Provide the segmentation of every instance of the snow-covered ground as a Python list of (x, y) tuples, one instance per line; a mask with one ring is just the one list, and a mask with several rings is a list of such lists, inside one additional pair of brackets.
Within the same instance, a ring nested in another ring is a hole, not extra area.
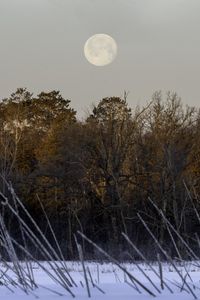
[[(127, 275), (114, 264), (108, 263), (99, 264), (95, 262), (85, 263), (89, 269), (94, 282), (99, 288), (103, 290), (105, 294), (102, 293), (97, 287), (93, 287), (89, 279), (91, 298), (97, 300), (145, 300), (153, 299), (153, 297), (139, 287), (139, 291), (136, 290)], [(165, 281), (169, 287), (173, 290), (173, 295), (165, 286), (164, 290), (161, 290), (160, 281), (149, 267), (144, 264), (139, 265), (145, 273), (162, 293), (159, 293), (142, 273), (135, 264), (122, 264), (130, 273), (138, 279), (155, 294), (157, 299), (170, 300), (177, 299), (177, 297), (182, 300), (194, 299), (194, 296), (188, 292), (188, 288), (182, 284), (179, 275), (173, 270), (172, 266), (163, 263), (163, 273)], [(68, 292), (51, 280), (41, 268), (33, 264), (33, 268), (35, 280), (39, 287), (28, 295), (26, 295), (21, 289), (15, 289), (11, 286), (12, 291), (11, 291), (3, 285), (0, 286), (0, 299), (5, 300), (11, 300), (15, 299), (20, 300), (40, 298), (42, 300), (73, 299), (71, 295)], [(82, 300), (88, 298), (82, 266), (79, 262), (67, 262), (68, 269), (77, 286), (72, 288), (72, 290), (75, 295), (75, 299)], [(193, 290), (197, 298), (200, 298), (200, 269), (191, 263), (188, 263), (184, 266), (177, 266), (183, 276), (188, 272), (186, 276), (186, 280), (188, 284)], [(154, 269), (159, 272), (158, 265), (152, 264)], [(8, 274), (15, 280), (15, 277), (9, 270)], [(42, 263), (51, 271), (47, 264), (48, 263)], [(4, 272), (4, 267), (1, 267), (1, 272)], [(64, 295), (62, 296), (55, 293), (57, 293)], [(183, 292), (181, 289), (183, 285)], [(3, 282), (1, 278), (0, 281)]]

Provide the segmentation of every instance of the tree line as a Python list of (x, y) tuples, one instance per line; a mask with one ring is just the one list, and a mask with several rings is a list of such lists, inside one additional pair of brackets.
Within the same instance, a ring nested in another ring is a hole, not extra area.
[[(43, 213), (44, 208), (50, 220), (63, 250), (67, 258), (74, 258), (74, 239), (73, 234), (78, 230), (84, 233), (107, 250), (125, 255), (125, 248), (121, 232), (128, 234), (147, 254), (152, 256), (156, 250), (148, 234), (143, 227), (138, 217), (138, 212), (142, 215), (163, 246), (173, 254), (174, 249), (166, 225), (157, 213), (151, 202), (152, 201), (161, 209), (174, 227), (197, 252), (199, 250), (193, 235), (198, 236), (199, 226), (198, 220), (200, 187), (200, 112), (197, 108), (184, 105), (176, 93), (168, 92), (165, 96), (159, 91), (155, 93), (144, 107), (137, 107), (132, 111), (129, 106), (126, 93), (123, 97), (109, 97), (101, 99), (84, 121), (79, 121), (76, 116), (76, 112), (71, 106), (71, 101), (62, 97), (60, 91), (42, 92), (36, 97), (26, 89), (20, 88), (9, 97), (0, 101), (0, 173), (2, 177), (11, 182), (17, 194), (50, 240), (52, 238)], [(1, 212), (4, 216), (9, 227), (18, 236), (18, 228), (5, 208), (1, 206)], [(0, 180), (0, 191), (10, 197), (3, 180)], [(84, 250), (89, 254), (91, 249)]]

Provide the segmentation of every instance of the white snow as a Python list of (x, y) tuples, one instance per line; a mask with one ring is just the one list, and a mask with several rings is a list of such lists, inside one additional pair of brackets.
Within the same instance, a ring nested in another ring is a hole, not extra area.
[[(92, 284), (90, 283), (91, 298), (97, 300), (148, 300), (153, 298), (140, 288), (141, 294), (124, 281), (127, 280), (130, 284), (130, 281), (118, 267), (110, 263), (105, 263), (101, 264), (94, 262), (86, 262), (86, 266), (89, 267), (94, 283), (105, 292), (105, 295), (100, 292), (97, 288), (92, 287)], [(37, 296), (42, 300), (73, 299), (69, 293), (50, 279), (39, 267), (33, 264), (34, 268), (33, 269), (36, 283), (41, 286), (28, 295), (27, 295), (21, 290), (12, 288), (14, 293), (10, 291), (3, 285), (0, 286), (0, 299), (5, 300), (29, 300), (36, 299)], [(166, 288), (159, 294), (138, 269), (136, 265), (132, 264), (123, 264), (129, 272), (130, 272), (153, 292), (156, 294), (156, 299), (161, 300), (175, 300), (178, 296), (180, 300), (194, 299), (195, 298), (189, 293), (185, 291), (180, 292), (180, 289), (168, 281), (169, 280), (179, 284), (180, 288), (182, 285), (181, 280), (177, 273), (173, 270), (172, 266), (165, 264), (163, 266), (163, 271), (165, 280), (173, 290), (173, 295)], [(77, 288), (71, 288), (76, 297), (75, 299), (81, 300), (88, 299), (87, 290), (86, 290), (82, 267), (80, 263), (76, 262), (67, 262), (68, 269), (71, 275), (78, 286)], [(187, 276), (187, 282), (192, 288), (193, 284), (197, 287), (193, 290), (198, 298), (200, 298), (200, 270), (191, 263), (187, 263), (183, 269), (182, 265), (178, 267), (184, 277), (186, 273), (185, 269), (189, 272), (191, 279)], [(159, 280), (149, 268), (149, 267), (144, 264), (140, 264), (140, 266), (156, 285), (160, 290), (160, 284)], [(9, 275), (14, 279), (16, 278), (9, 270)], [(56, 295), (53, 291), (63, 294), (63, 296)], [(153, 265), (154, 268), (158, 271), (158, 265)], [(2, 266), (0, 268), (1, 272), (6, 269)], [(54, 291), (47, 290), (46, 288), (53, 290)], [(47, 267), (46, 263), (43, 264)]]

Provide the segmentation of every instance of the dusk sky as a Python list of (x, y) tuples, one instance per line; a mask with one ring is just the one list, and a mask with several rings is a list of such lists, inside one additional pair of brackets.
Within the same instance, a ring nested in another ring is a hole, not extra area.
[[(19, 87), (26, 87), (36, 95), (39, 91), (60, 90), (63, 96), (71, 100), (71, 106), (78, 111), (78, 116), (84, 117), (86, 111), (89, 106), (106, 96), (122, 96), (124, 90), (129, 91), (128, 103), (133, 107), (137, 104), (144, 105), (155, 90), (169, 90), (176, 91), (182, 98), (185, 104), (200, 106), (200, 0), (0, 0), (0, 35), (1, 39), (0, 54), (0, 98), (7, 97)], [(104, 33), (112, 36), (118, 44), (118, 55), (112, 64), (102, 67), (93, 66), (85, 59), (83, 50), (86, 40), (92, 35), (97, 33)]]

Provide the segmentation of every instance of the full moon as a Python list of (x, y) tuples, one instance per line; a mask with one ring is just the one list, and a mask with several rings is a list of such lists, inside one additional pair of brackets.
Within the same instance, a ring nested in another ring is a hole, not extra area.
[(110, 36), (106, 34), (96, 34), (92, 36), (86, 41), (86, 42), (84, 46), (84, 53), (87, 60), (92, 64), (96, 66), (104, 66), (109, 64), (114, 61), (117, 55), (117, 44), (114, 39)]

